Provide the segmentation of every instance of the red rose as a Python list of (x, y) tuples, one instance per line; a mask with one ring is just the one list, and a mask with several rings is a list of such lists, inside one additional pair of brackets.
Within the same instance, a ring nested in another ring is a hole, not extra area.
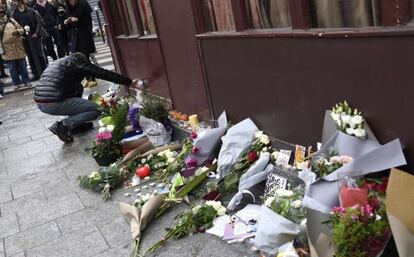
[(256, 161), (258, 158), (258, 156), (256, 152), (252, 151), (248, 152), (246, 159), (250, 162), (252, 163)]

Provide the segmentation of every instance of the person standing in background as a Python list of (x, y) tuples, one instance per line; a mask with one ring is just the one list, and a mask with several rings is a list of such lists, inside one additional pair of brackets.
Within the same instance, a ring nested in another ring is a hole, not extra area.
[[(64, 54), (61, 43), (57, 28), (58, 26), (58, 12), (56, 6), (52, 4), (45, 0), (37, 0), (33, 7), (42, 17), (45, 23), (45, 27), (47, 34), (48, 32), (49, 37), (44, 38), (44, 43), (46, 50), (46, 55), (52, 57), (53, 60), (55, 60), (59, 57), (60, 58), (64, 56)], [(56, 53), (54, 49), (54, 43), (57, 47), (58, 57)]]
[(26, 54), (24, 49), (22, 36), (24, 35), (25, 31), (14, 19), (10, 18), (6, 15), (7, 7), (5, 4), (0, 4), (0, 31), (1, 45), (3, 50), (1, 54), (2, 58), (7, 62), (10, 68), (10, 72), (12, 79), (13, 84), (17, 90), (22, 84), (23, 82), (24, 86), (31, 86), (30, 81), (27, 70), (27, 65), (25, 60)]
[(64, 23), (67, 17), (66, 13), (66, 9), (64, 5), (64, 4), (57, 3), (58, 13), (58, 26), (59, 36), (61, 41), (62, 49), (65, 55), (69, 55), (69, 47), (68, 36), (68, 32)]
[[(66, 0), (66, 7), (67, 9), (66, 13), (68, 17), (64, 22), (68, 29), (69, 41), (69, 48), (70, 52), (80, 52), (84, 54), (89, 60), (91, 54), (95, 53), (96, 49), (92, 31), (92, 8), (86, 0)], [(94, 77), (86, 77), (87, 83), (86, 81), (85, 87), (89, 87), (96, 86), (97, 83)]]
[[(26, 6), (23, 0), (11, 0), (15, 7), (10, 11), (10, 17), (17, 21), (22, 27), (26, 29), (26, 33), (23, 38), (23, 43), (29, 62), (33, 76), (33, 79), (36, 80), (40, 78), (40, 76), (45, 69), (47, 65), (46, 60), (44, 54), (42, 43), (42, 36), (47, 37), (46, 32), (43, 27), (44, 23), (43, 19), (37, 11), (30, 7)], [(29, 31), (25, 28), (29, 28)]]

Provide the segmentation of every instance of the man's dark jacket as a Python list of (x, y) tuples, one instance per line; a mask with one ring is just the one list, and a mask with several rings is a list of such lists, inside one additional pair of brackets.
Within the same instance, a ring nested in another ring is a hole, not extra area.
[(130, 79), (111, 71), (101, 68), (90, 63), (88, 59), (84, 55), (79, 53), (76, 53), (57, 60), (49, 64), (49, 65), (43, 73), (38, 84), (35, 88), (34, 97), (35, 102), (40, 103), (60, 102), (71, 97), (81, 97), (83, 90), (82, 81), (86, 76), (90, 76), (113, 82), (118, 84), (129, 85), (133, 82)]

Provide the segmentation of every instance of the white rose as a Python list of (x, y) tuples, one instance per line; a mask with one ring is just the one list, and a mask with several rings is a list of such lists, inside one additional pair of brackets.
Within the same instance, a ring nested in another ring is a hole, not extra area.
[(363, 121), (363, 117), (359, 115), (356, 115), (352, 117), (350, 123), (351, 124), (354, 126), (356, 126), (362, 124), (364, 120)]
[(274, 197), (268, 197), (265, 202), (265, 206), (270, 207), (275, 199)]
[(217, 215), (219, 216), (223, 216), (225, 214), (226, 210), (227, 209), (223, 206), (222, 206), (217, 210), (215, 211), (217, 211)]
[(267, 147), (263, 147), (262, 150), (262, 152), (268, 152), (268, 148)]
[(112, 132), (114, 130), (115, 126), (113, 125), (109, 125), (106, 127), (107, 131)]
[(92, 178), (93, 178), (100, 175), (99, 174), (99, 173), (95, 171), (96, 172), (93, 172), (87, 177)]
[(100, 127), (102, 128), (99, 128), (98, 132), (101, 133), (102, 133), (106, 132), (106, 128), (104, 127)]
[(100, 127), (105, 127), (105, 124), (100, 120), (98, 120), (98, 123)]
[(146, 159), (144, 157), (142, 160), (141, 158), (141, 163), (144, 164), (146, 163)]
[(366, 134), (366, 131), (363, 129), (359, 128), (354, 130), (354, 134), (356, 137), (365, 138)]
[(293, 208), (297, 209), (301, 207), (302, 203), (302, 201), (300, 200), (296, 200), (292, 202), (291, 205)]
[(348, 124), (349, 124), (351, 120), (351, 116), (349, 115), (342, 115), (341, 113), (341, 119), (343, 123)]
[(276, 191), (276, 195), (280, 197), (284, 197), (288, 198), (293, 196), (294, 195), (293, 191), (282, 189), (277, 189)]
[(212, 206), (216, 211), (221, 207), (221, 202), (219, 201), (206, 201), (206, 205)]
[(263, 131), (258, 131), (255, 133), (255, 137), (258, 138), (262, 137), (264, 135)]
[(270, 142), (269, 137), (266, 135), (262, 135), (260, 138), (260, 142), (266, 145), (268, 145)]
[(378, 221), (382, 219), (382, 217), (381, 216), (377, 214), (376, 217), (376, 221)]
[(347, 127), (346, 132), (348, 135), (353, 135), (354, 133), (354, 128), (348, 128)]
[(281, 152), (276, 151), (272, 153), (271, 156), (274, 160), (277, 160), (280, 153)]

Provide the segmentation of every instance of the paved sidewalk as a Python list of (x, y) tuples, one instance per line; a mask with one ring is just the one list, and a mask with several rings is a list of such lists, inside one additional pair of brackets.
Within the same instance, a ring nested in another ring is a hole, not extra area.
[(31, 93), (27, 91), (26, 93), (16, 93), (5, 99), (0, 101), (0, 118), (3, 122), (0, 128), (0, 256), (28, 256), (72, 257), (79, 256), (128, 256), (130, 241), (129, 227), (120, 215), (116, 201), (103, 202), (99, 195), (79, 188), (76, 178), (80, 175), (85, 175), (98, 168), (97, 164), (85, 150), (93, 137), (94, 131), (84, 134), (76, 138), (73, 144), (65, 145), (46, 129), (57, 119), (39, 112), (33, 102)]

